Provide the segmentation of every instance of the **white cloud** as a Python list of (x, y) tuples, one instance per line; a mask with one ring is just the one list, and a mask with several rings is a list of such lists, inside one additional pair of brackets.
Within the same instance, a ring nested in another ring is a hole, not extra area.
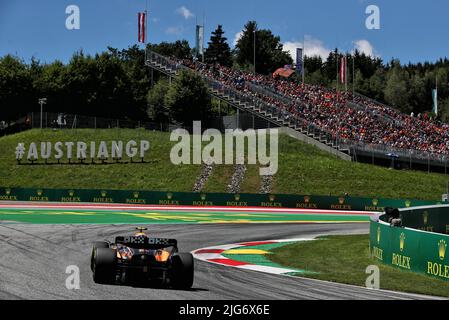
[[(310, 57), (313, 56), (320, 56), (324, 61), (328, 56), (331, 50), (325, 47), (323, 41), (316, 39), (309, 35), (306, 35), (304, 40), (305, 46), (305, 50), (304, 54)], [(284, 50), (289, 52), (293, 59), (293, 61), (296, 61), (296, 48), (303, 48), (303, 42), (294, 41), (284, 42)]]
[(177, 13), (181, 15), (187, 20), (194, 17), (194, 15), (189, 9), (184, 6), (180, 6), (176, 11)]
[(165, 32), (166, 34), (179, 36), (182, 35), (183, 31), (183, 29), (179, 27), (168, 27)]
[(241, 32), (236, 33), (234, 37), (233, 44), (235, 46), (236, 46), (238, 41), (240, 40), (243, 35), (243, 31), (239, 31)]
[(363, 40), (358, 40), (353, 42), (356, 49), (362, 53), (364, 53), (369, 56), (374, 57), (379, 57), (379, 56), (373, 46), (368, 40), (365, 40), (361, 39)]
[[(327, 48), (321, 40), (316, 39), (309, 35), (305, 35), (305, 52), (304, 54), (310, 57), (313, 56), (320, 56), (324, 60), (326, 60), (331, 50)], [(380, 57), (380, 56), (375, 49), (371, 43), (367, 40), (362, 39), (362, 40), (353, 41), (354, 47), (361, 52), (369, 56), (374, 57)], [(297, 48), (303, 48), (303, 42), (297, 41), (288, 41), (283, 44), (285, 51), (289, 52), (294, 61), (296, 61), (296, 52)]]

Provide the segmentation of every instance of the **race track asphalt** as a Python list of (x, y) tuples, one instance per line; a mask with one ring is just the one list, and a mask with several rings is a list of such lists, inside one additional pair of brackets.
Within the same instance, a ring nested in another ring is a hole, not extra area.
[[(93, 282), (89, 264), (92, 241), (107, 239), (113, 240), (115, 236), (133, 233), (132, 226), (120, 225), (46, 225), (2, 223), (0, 228), (0, 299), (71, 299), (178, 300), (190, 299), (195, 300), (250, 300), (254, 299), (269, 300), (279, 299), (286, 300), (315, 299), (417, 299), (430, 298), (424, 296), (384, 291), (376, 291), (363, 288), (314, 280), (273, 275), (221, 266), (195, 260), (195, 276), (194, 289), (187, 291), (119, 286), (106, 286), (98, 285)], [(225, 244), (252, 241), (295, 238), (334, 234), (354, 234), (368, 233), (368, 224), (243, 224), (207, 225), (196, 224), (192, 225), (149, 225), (151, 236), (174, 238), (178, 239), (180, 250), (189, 252), (199, 248)], [(80, 273), (80, 290), (68, 290), (65, 284), (67, 277), (66, 268), (71, 265), (79, 266)]]

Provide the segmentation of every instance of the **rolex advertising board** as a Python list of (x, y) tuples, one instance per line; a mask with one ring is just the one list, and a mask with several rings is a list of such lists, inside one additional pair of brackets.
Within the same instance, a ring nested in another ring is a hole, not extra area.
[(379, 222), (371, 221), (370, 226), (370, 253), (372, 258), (378, 261), (402, 270), (416, 272), (444, 280), (449, 281), (449, 256), (447, 252), (447, 247), (449, 243), (449, 236), (444, 234), (434, 233), (414, 229), (393, 227), (384, 222)]
[(377, 199), (341, 196), (297, 195), (273, 194), (240, 194), (206, 193), (160, 192), (138, 190), (74, 189), (18, 188), (0, 187), (0, 201), (29, 201), (77, 203), (77, 202), (96, 203), (150, 204), (157, 205), (182, 205), (205, 206), (255, 207), (278, 208), (324, 209), (325, 210), (382, 212), (385, 207), (406, 207), (412, 205), (431, 205), (437, 202), (414, 200)]

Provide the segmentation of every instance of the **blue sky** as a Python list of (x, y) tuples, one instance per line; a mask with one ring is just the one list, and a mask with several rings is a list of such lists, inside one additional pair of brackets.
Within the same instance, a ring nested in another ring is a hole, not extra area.
[[(196, 21), (201, 22), (205, 15), (206, 41), (217, 24), (222, 24), (232, 47), (236, 36), (248, 20), (256, 20), (261, 28), (268, 28), (281, 38), (287, 49), (292, 50), (306, 39), (306, 52), (324, 55), (335, 47), (349, 52), (356, 46), (368, 53), (379, 56), (387, 61), (393, 57), (398, 58), (403, 62), (432, 61), (449, 55), (448, 33), (449, 29), (449, 0), (418, 1), (414, 0), (315, 0), (311, 1), (293, 0), (228, 0), (224, 1), (208, 0), (149, 0), (149, 41), (153, 43), (186, 39), (193, 45)], [(137, 12), (145, 10), (147, 0), (0, 0), (0, 56), (10, 53), (29, 61), (33, 55), (45, 63), (57, 59), (67, 62), (75, 50), (93, 54), (105, 50), (107, 46), (124, 48), (137, 43)], [(65, 10), (68, 5), (76, 5), (80, 8), (81, 30), (67, 30), (65, 26), (66, 15)], [(365, 26), (367, 5), (377, 5), (380, 10), (381, 30), (368, 30)]]

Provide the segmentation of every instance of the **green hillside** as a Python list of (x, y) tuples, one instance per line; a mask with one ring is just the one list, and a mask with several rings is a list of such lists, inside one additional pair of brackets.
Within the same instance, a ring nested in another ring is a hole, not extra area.
[[(174, 166), (170, 160), (170, 150), (175, 143), (171, 143), (167, 133), (151, 132), (142, 130), (122, 129), (108, 129), (104, 130), (82, 129), (57, 131), (47, 130), (33, 130), (6, 137), (0, 138), (0, 185), (12, 187), (67, 188), (84, 188), (154, 190), (168, 190), (191, 191), (193, 183), (201, 170), (200, 166)], [(144, 139), (150, 141), (151, 147), (145, 158), (146, 163), (123, 164), (73, 165), (17, 165), (14, 152), (19, 141), (25, 143), (47, 141), (55, 142), (60, 141), (107, 141), (118, 140), (127, 141)]]
[[(120, 189), (164, 191), (191, 191), (195, 182), (201, 171), (201, 166), (197, 165), (174, 166), (170, 160), (170, 149), (176, 144), (170, 141), (170, 135), (165, 133), (128, 129), (117, 129), (101, 130), (82, 129), (78, 130), (33, 130), (0, 138), (0, 186), (15, 187)], [(311, 146), (283, 136), (279, 144), (279, 170), (273, 182), (273, 193), (331, 195), (340, 195), (347, 193), (352, 196), (361, 196), (395, 198), (408, 198), (428, 200), (439, 200), (444, 192), (449, 178), (444, 175), (409, 171), (399, 171), (358, 163), (351, 163), (338, 159)], [(146, 163), (82, 165), (18, 165), (15, 159), (15, 148), (19, 142), (64, 141), (105, 141), (120, 140), (127, 141), (132, 139), (137, 140), (143, 139), (151, 141), (151, 148), (146, 157)], [(217, 166), (205, 187), (205, 192), (225, 192), (233, 172), (233, 166)], [(241, 193), (258, 193), (261, 181), (258, 166), (249, 166), (242, 186)]]

